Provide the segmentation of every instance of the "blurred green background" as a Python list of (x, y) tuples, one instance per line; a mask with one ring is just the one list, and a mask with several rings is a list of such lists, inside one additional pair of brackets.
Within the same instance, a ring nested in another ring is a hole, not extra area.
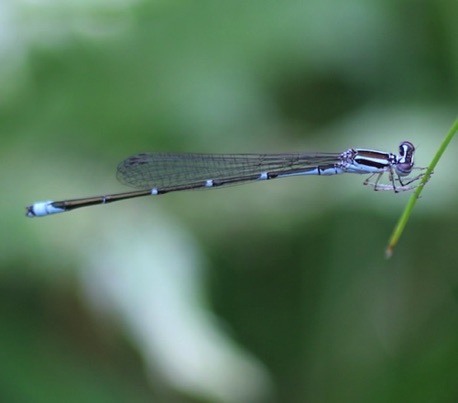
[(426, 166), (456, 117), (458, 101), (458, 3), (452, 0), (348, 1), (313, 0), (257, 1), (34, 1), (5, 0), (0, 4), (0, 103), (2, 211), (0, 287), (0, 402), (458, 402), (458, 230), (455, 143), (451, 144), (418, 203), (392, 260), (383, 259), (386, 242), (410, 194), (370, 191), (359, 176), (295, 178), (205, 192), (176, 193), (153, 199), (145, 198), (33, 220), (24, 217), (25, 206), (37, 200), (73, 198), (127, 190), (115, 180), (116, 163), (139, 151), (239, 152), (342, 151), (350, 147), (365, 147), (397, 152), (399, 141), (410, 140), (418, 147), (416, 164)]

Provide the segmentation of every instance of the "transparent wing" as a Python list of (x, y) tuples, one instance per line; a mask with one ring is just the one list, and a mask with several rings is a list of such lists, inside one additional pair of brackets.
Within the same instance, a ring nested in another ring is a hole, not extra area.
[(140, 153), (126, 159), (118, 165), (117, 174), (117, 179), (122, 183), (135, 188), (146, 189), (155, 187), (166, 188), (194, 183), (207, 180), (218, 180), (237, 179), (241, 182), (253, 180), (253, 177), (265, 172), (277, 174), (291, 173), (311, 170), (320, 165), (332, 165), (340, 162), (340, 154), (332, 153), (321, 153), (309, 154), (299, 153), (277, 154), (205, 154), (183, 153)]

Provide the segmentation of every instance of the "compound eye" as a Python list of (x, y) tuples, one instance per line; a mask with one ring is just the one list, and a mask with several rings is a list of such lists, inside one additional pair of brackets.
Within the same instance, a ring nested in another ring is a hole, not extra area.
[(404, 141), (400, 144), (399, 149), (399, 153), (401, 157), (405, 157), (413, 154), (415, 150), (415, 148), (413, 144), (411, 142), (407, 141)]
[(404, 176), (408, 175), (412, 171), (414, 164), (414, 154), (415, 148), (412, 143), (408, 142), (409, 141), (405, 141), (400, 144), (399, 149), (399, 157), (396, 166), (396, 170), (400, 176)]

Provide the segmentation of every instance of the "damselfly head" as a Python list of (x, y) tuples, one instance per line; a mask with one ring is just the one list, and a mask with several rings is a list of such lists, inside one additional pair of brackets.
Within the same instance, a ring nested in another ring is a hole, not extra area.
[(407, 141), (403, 141), (399, 147), (399, 157), (396, 166), (396, 170), (399, 175), (404, 176), (408, 175), (412, 171), (414, 164), (414, 159), (415, 147), (411, 142)]

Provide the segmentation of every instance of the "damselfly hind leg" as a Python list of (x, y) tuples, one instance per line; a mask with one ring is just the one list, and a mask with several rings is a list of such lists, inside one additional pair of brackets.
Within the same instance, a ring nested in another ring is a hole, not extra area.
[[(371, 175), (365, 180), (363, 184), (366, 186), (368, 186), (372, 187), (374, 191), (393, 191), (397, 194), (400, 190), (400, 186), (396, 186), (393, 173), (389, 171), (389, 182), (392, 184), (386, 184), (380, 183), (381, 178), (382, 178), (385, 173), (386, 172), (383, 172), (379, 173), (375, 173)], [(375, 175), (376, 177), (375, 181), (371, 182), (371, 180)]]
[[(363, 182), (363, 185), (373, 187), (374, 191), (380, 190), (377, 188), (381, 185), (379, 183), (381, 178), (383, 175), (383, 173), (375, 173), (371, 175)], [(371, 180), (375, 175), (376, 177), (376, 178), (374, 182), (371, 182)]]

